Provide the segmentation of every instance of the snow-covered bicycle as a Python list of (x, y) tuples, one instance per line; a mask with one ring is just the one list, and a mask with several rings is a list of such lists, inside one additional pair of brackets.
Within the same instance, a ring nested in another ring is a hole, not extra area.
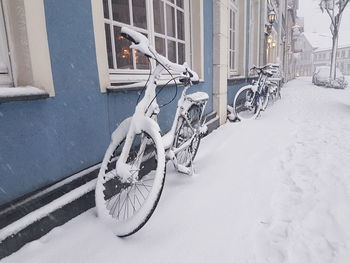
[(251, 70), (253, 70), (257, 72), (259, 76), (257, 81), (254, 81), (252, 85), (248, 85), (241, 88), (237, 93), (233, 101), (232, 114), (236, 119), (241, 120), (247, 120), (255, 118), (259, 115), (261, 111), (265, 110), (268, 104), (270, 97), (273, 93), (279, 94), (280, 90), (273, 81), (269, 80), (274, 74), (272, 66), (268, 64), (262, 67), (258, 67), (254, 66)]
[[(188, 67), (186, 63), (182, 65), (171, 62), (166, 58), (157, 53), (145, 36), (129, 28), (123, 27), (121, 31), (123, 37), (133, 42), (131, 48), (139, 51), (153, 61), (149, 78), (145, 85), (144, 96), (137, 105), (133, 116), (124, 120), (112, 134), (110, 144), (105, 154), (97, 180), (96, 191), (96, 204), (99, 217), (111, 226), (116, 235), (122, 237), (131, 235), (141, 229), (153, 214), (161, 195), (165, 179), (166, 161), (171, 160), (177, 170), (182, 173), (191, 174), (193, 170), (193, 160), (196, 155), (202, 135), (206, 132), (203, 117), (204, 109), (208, 99), (207, 93), (201, 92), (186, 94), (191, 85), (199, 82), (198, 75)], [(161, 137), (160, 128), (157, 122), (157, 115), (161, 111), (156, 99), (161, 87), (157, 92), (156, 88), (164, 69), (171, 75), (175, 72), (180, 75), (172, 79), (177, 87), (176, 79), (185, 86), (178, 101), (178, 105), (172, 126), (169, 132)]]
[(267, 82), (269, 85), (270, 98), (272, 98), (272, 101), (276, 101), (277, 99), (281, 99), (281, 89), (283, 85), (283, 75), (281, 70), (279, 64), (268, 64), (270, 73), (274, 74), (272, 76), (268, 78)]

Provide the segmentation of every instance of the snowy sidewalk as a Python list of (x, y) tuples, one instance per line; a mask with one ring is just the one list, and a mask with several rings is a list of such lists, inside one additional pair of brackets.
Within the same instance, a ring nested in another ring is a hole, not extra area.
[(155, 262), (221, 262), (280, 262), (298, 263), (349, 262), (350, 252), (350, 90), (334, 90), (312, 86), (310, 79), (298, 79), (287, 84), (282, 91), (282, 100), (272, 106), (256, 121), (241, 123), (228, 123), (203, 140), (196, 161), (196, 175), (192, 177), (177, 175), (169, 164), (165, 188), (160, 203), (148, 224), (136, 235), (123, 239), (115, 237), (97, 218), (93, 209), (74, 219), (63, 226), (55, 229), (42, 238), (29, 244), (1, 262), (51, 263), (58, 262), (118, 262), (122, 263)]

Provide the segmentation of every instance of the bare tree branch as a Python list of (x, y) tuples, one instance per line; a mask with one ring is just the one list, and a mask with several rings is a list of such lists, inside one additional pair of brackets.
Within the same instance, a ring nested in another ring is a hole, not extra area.
[[(339, 14), (341, 14), (344, 10), (347, 5), (350, 1), (350, 0), (341, 1), (341, 0), (340, 1), (339, 3), (340, 7)], [(342, 5), (341, 7), (341, 3), (344, 3), (343, 7)]]
[(332, 14), (331, 14), (329, 9), (327, 8), (325, 8), (327, 13), (328, 13), (329, 16), (331, 20), (331, 24), (332, 23), (334, 27), (336, 26), (334, 18)]

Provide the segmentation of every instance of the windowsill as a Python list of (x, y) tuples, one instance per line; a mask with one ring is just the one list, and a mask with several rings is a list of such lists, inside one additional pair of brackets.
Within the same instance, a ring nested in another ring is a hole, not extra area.
[(241, 76), (232, 76), (227, 79), (228, 84), (233, 84), (233, 85), (237, 83), (241, 83), (240, 82), (248, 79), (249, 80), (258, 78), (258, 75), (253, 76), (253, 75), (247, 77), (245, 76), (239, 75)]
[(49, 94), (46, 92), (37, 88), (28, 86), (26, 87), (0, 87), (0, 103), (15, 101), (20, 101), (35, 100), (49, 98)]
[[(116, 83), (113, 85), (107, 87), (107, 92), (111, 92), (130, 91), (137, 91), (144, 87), (146, 83), (146, 81), (140, 81), (142, 82), (130, 83), (119, 83), (121, 84)], [(161, 80), (157, 82), (157, 86), (162, 86), (168, 83), (168, 86), (174, 86), (175, 84), (173, 80), (170, 81), (166, 79), (165, 80)], [(183, 84), (177, 80), (176, 81), (177, 85), (181, 85), (182, 86)], [(201, 79), (199, 83), (203, 83), (205, 81)]]

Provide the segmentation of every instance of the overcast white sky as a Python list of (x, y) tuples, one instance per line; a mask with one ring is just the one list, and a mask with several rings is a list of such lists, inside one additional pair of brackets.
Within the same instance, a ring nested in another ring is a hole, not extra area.
[[(331, 34), (329, 29), (330, 21), (329, 17), (326, 13), (322, 13), (319, 7), (320, 0), (299, 0), (299, 6), (298, 15), (305, 18), (305, 29), (306, 35), (314, 45), (317, 45), (321, 48), (331, 47)], [(341, 26), (340, 35), (339, 45), (350, 45), (350, 2), (343, 14)]]

